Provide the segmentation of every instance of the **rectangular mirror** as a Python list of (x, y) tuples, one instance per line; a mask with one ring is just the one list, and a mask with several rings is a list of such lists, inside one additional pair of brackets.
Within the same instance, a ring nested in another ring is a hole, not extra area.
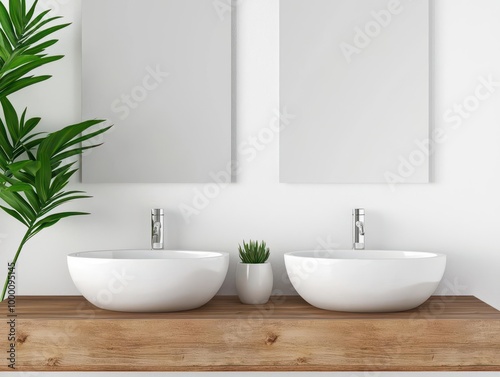
[(83, 182), (110, 183), (200, 183), (212, 181), (211, 173), (226, 171), (231, 161), (232, 85), (232, 16), (220, 17), (213, 5), (213, 0), (84, 0), (82, 4), (83, 24), (83, 115), (84, 119), (105, 118), (115, 127), (105, 135), (104, 146), (88, 152), (83, 157), (82, 176)]
[(287, 183), (425, 183), (429, 181), (429, 33), (430, 22), (429, 0), (280, 0), (280, 107), (295, 116), (280, 132), (280, 181)]

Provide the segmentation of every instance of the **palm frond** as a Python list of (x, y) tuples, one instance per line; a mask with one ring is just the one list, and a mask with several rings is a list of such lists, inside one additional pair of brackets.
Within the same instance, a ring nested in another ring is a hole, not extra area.
[[(41, 121), (39, 117), (29, 118), (27, 108), (19, 116), (8, 96), (21, 90), (49, 79), (50, 75), (36, 75), (32, 73), (43, 66), (61, 60), (63, 56), (46, 54), (46, 49), (57, 43), (57, 39), (45, 39), (70, 25), (68, 23), (56, 24), (61, 17), (48, 17), (50, 10), (37, 14), (37, 0), (27, 9), (25, 0), (9, 0), (7, 9), (4, 1), (0, 3), (0, 106), (2, 110), (0, 116), (0, 201), (3, 202), (0, 209), (27, 227), (26, 233), (21, 242), (13, 260), (15, 264), (26, 242), (43, 230), (56, 224), (62, 219), (88, 214), (83, 212), (67, 212), (51, 213), (57, 208), (72, 201), (91, 197), (80, 191), (64, 191), (78, 169), (73, 168), (75, 161), (71, 158), (82, 154), (85, 150), (96, 147), (100, 144), (81, 145), (106, 131), (111, 127), (96, 127), (102, 124), (103, 120), (91, 120), (68, 126), (51, 133), (36, 132)], [(9, 271), (1, 298), (4, 297), (10, 275)]]

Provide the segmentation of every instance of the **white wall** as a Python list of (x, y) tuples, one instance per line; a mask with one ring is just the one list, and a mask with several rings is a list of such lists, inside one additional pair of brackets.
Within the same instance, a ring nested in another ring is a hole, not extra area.
[[(92, 216), (68, 220), (42, 233), (27, 246), (18, 265), (19, 294), (77, 294), (66, 269), (65, 254), (81, 250), (117, 249), (149, 246), (149, 208), (162, 207), (167, 210), (168, 248), (231, 251), (232, 264), (221, 294), (234, 294), (234, 266), (237, 259), (236, 246), (244, 238), (265, 239), (272, 248), (276, 287), (286, 292), (292, 292), (283, 276), (284, 270), (282, 256), (285, 251), (316, 248), (319, 239), (330, 239), (337, 247), (348, 248), (351, 240), (351, 208), (361, 206), (367, 209), (367, 242), (369, 248), (434, 251), (448, 254), (447, 273), (438, 293), (449, 293), (451, 285), (455, 294), (473, 294), (500, 309), (500, 248), (497, 241), (500, 179), (500, 87), (454, 131), (443, 119), (446, 110), (473, 94), (480, 77), (492, 76), (500, 81), (500, 2), (493, 0), (435, 0), (435, 82), (434, 86), (435, 126), (447, 129), (447, 140), (437, 148), (432, 158), (433, 183), (426, 185), (402, 185), (393, 192), (387, 185), (278, 185), (278, 143), (276, 139), (262, 150), (251, 163), (241, 156), (242, 171), (237, 182), (226, 189), (187, 224), (178, 208), (181, 203), (190, 204), (196, 191), (205, 189), (203, 185), (86, 185), (75, 183), (73, 188), (87, 190), (95, 198), (75, 204), (73, 208), (92, 212)], [(278, 107), (278, 0), (239, 0), (237, 66), (238, 146), (271, 122)], [(80, 0), (44, 0), (75, 25), (61, 33), (57, 51), (66, 54), (66, 58), (46, 69), (55, 75), (51, 80), (18, 96), (15, 101), (21, 105), (28, 104), (32, 115), (43, 115), (45, 129), (49, 130), (80, 120)], [(23, 228), (5, 214), (0, 214), (1, 251), (0, 266), (6, 265), (22, 235)], [(0, 277), (6, 277), (3, 268)]]

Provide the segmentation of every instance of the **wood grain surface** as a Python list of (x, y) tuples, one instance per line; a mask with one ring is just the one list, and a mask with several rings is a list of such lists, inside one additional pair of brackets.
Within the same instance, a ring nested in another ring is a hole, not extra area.
[[(312, 307), (297, 296), (273, 297), (268, 304), (257, 306), (242, 305), (235, 296), (219, 296), (200, 309), (175, 313), (124, 313), (107, 311), (96, 308), (81, 297), (75, 296), (42, 297), (16, 297), (16, 371), (462, 371), (500, 371), (500, 312), (471, 296), (434, 296), (417, 309), (398, 313), (346, 313), (326, 311)], [(0, 328), (0, 349), (4, 352), (10, 348), (7, 339), (9, 325), (5, 319)], [(4, 301), (0, 307), (3, 318), (8, 319), (7, 305)], [(5, 359), (0, 366), (0, 371), (10, 370)]]

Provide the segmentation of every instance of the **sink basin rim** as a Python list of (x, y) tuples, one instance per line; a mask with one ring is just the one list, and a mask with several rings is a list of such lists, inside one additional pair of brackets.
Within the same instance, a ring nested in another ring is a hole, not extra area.
[[(66, 256), (69, 258), (73, 258), (104, 261), (131, 261), (136, 262), (140, 261), (181, 260), (212, 259), (214, 258), (229, 257), (229, 253), (225, 252), (213, 251), (178, 250), (159, 250), (137, 249), (119, 249), (115, 250), (96, 250), (71, 253)], [(136, 256), (130, 256), (120, 257), (120, 254), (136, 254)], [(140, 253), (152, 256), (150, 257), (141, 257)]]
[[(431, 252), (410, 251), (390, 250), (354, 250), (341, 249), (337, 250), (303, 250), (284, 253), (285, 258), (290, 257), (308, 259), (320, 259), (324, 262), (329, 261), (399, 261), (424, 259), (423, 260), (442, 258), (446, 258), (446, 254)], [(329, 255), (324, 255), (326, 253)]]

